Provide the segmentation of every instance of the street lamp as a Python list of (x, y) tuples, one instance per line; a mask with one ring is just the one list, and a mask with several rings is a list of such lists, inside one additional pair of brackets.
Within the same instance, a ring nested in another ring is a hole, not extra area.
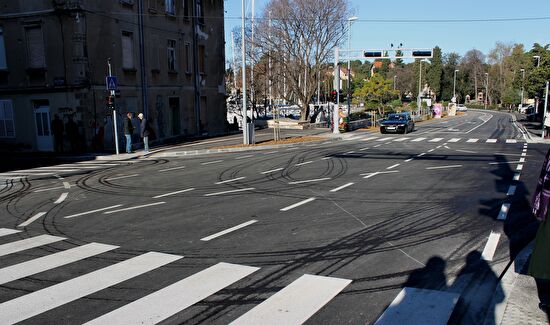
[(457, 72), (459, 72), (459, 70), (457, 69), (454, 70), (453, 85), (453, 100), (456, 104), (457, 103), (456, 96), (456, 80)]
[(419, 65), (420, 65), (418, 89), (418, 93), (417, 104), (418, 108), (417, 109), (419, 113), (420, 116), (421, 112), (421, 86), (422, 68), (422, 62), (428, 62), (428, 61), (421, 59)]
[(537, 65), (536, 67), (538, 68), (540, 64), (540, 61), (541, 57), (537, 55), (536, 55), (532, 57), (536, 59), (537, 59)]
[(355, 16), (348, 18), (348, 49), (347, 54), (348, 58), (347, 67), (347, 109), (348, 123), (349, 123), (351, 99), (350, 96), (350, 88), (351, 70), (350, 72), (351, 66), (351, 61), (350, 57), (351, 57), (350, 53), (351, 51), (350, 47), (351, 39), (351, 28), (352, 22), (358, 19), (359, 18)]
[(488, 75), (490, 74), (486, 73), (485, 72), (486, 80), (486, 84), (485, 101), (485, 109), (487, 109), (488, 101)]
[(520, 107), (522, 107), (524, 99), (524, 81), (525, 73), (525, 69), (524, 70), (523, 68), (519, 70), (522, 72), (522, 83), (521, 96)]

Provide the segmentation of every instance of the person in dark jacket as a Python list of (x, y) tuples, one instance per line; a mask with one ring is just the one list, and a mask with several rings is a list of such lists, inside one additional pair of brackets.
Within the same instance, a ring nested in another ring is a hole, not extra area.
[(64, 130), (63, 121), (59, 118), (58, 114), (54, 114), (54, 119), (51, 124), (52, 132), (54, 137), (55, 147), (55, 151), (58, 152), (63, 152), (63, 134)]
[(143, 140), (144, 146), (144, 152), (149, 154), (149, 150), (148, 139), (150, 131), (150, 127), (146, 118), (145, 119), (143, 113), (139, 113), (137, 117), (141, 120), (140, 129), (140, 135)]
[(127, 116), (124, 120), (124, 132), (126, 140), (126, 152), (131, 154), (132, 150), (132, 136), (134, 129), (132, 122), (132, 113), (128, 111)]

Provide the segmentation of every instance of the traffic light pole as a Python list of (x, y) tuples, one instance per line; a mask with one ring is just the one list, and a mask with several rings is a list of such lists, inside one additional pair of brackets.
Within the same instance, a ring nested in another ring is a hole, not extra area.
[[(118, 156), (119, 154), (119, 147), (118, 138), (117, 121), (116, 111), (115, 100), (115, 92), (116, 91), (112, 90), (110, 92), (110, 96), (112, 96), (113, 102), (113, 116), (114, 134), (116, 153)], [(111, 61), (109, 57), (108, 62), (109, 77), (112, 77), (112, 72)]]
[(339, 134), (339, 98), (340, 92), (339, 94), (340, 88), (340, 76), (339, 53), (339, 49), (337, 46), (335, 49), (335, 63), (334, 67), (335, 71), (334, 78), (334, 85), (337, 93), (336, 96), (336, 104), (334, 105), (333, 114), (333, 133), (335, 134)]

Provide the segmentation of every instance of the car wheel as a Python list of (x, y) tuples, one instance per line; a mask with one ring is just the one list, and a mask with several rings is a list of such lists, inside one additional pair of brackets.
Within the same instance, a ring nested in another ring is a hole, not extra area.
[(381, 134), (385, 134), (386, 133), (385, 129), (381, 128), (380, 127), (380, 132)]

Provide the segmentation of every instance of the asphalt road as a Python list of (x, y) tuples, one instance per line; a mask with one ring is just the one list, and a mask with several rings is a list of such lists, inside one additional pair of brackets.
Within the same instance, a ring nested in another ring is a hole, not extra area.
[(0, 323), (48, 324), (53, 323), (78, 324), (93, 320), (108, 324), (140, 321), (195, 324), (261, 323), (356, 324), (373, 323), (384, 314), (380, 322), (401, 323), (399, 314), (416, 313), (433, 315), (433, 322), (470, 323), (493, 317), (487, 308), (501, 273), (511, 258), (532, 237), (536, 225), (529, 217), (528, 206), (548, 146), (526, 142), (509, 114), (471, 110), (463, 116), (418, 124), (415, 131), (406, 135), (362, 133), (339, 140), (298, 144), (282, 148), (170, 158), (170, 150), (138, 160), (101, 162), (93, 161), (68, 163), (0, 174)]

